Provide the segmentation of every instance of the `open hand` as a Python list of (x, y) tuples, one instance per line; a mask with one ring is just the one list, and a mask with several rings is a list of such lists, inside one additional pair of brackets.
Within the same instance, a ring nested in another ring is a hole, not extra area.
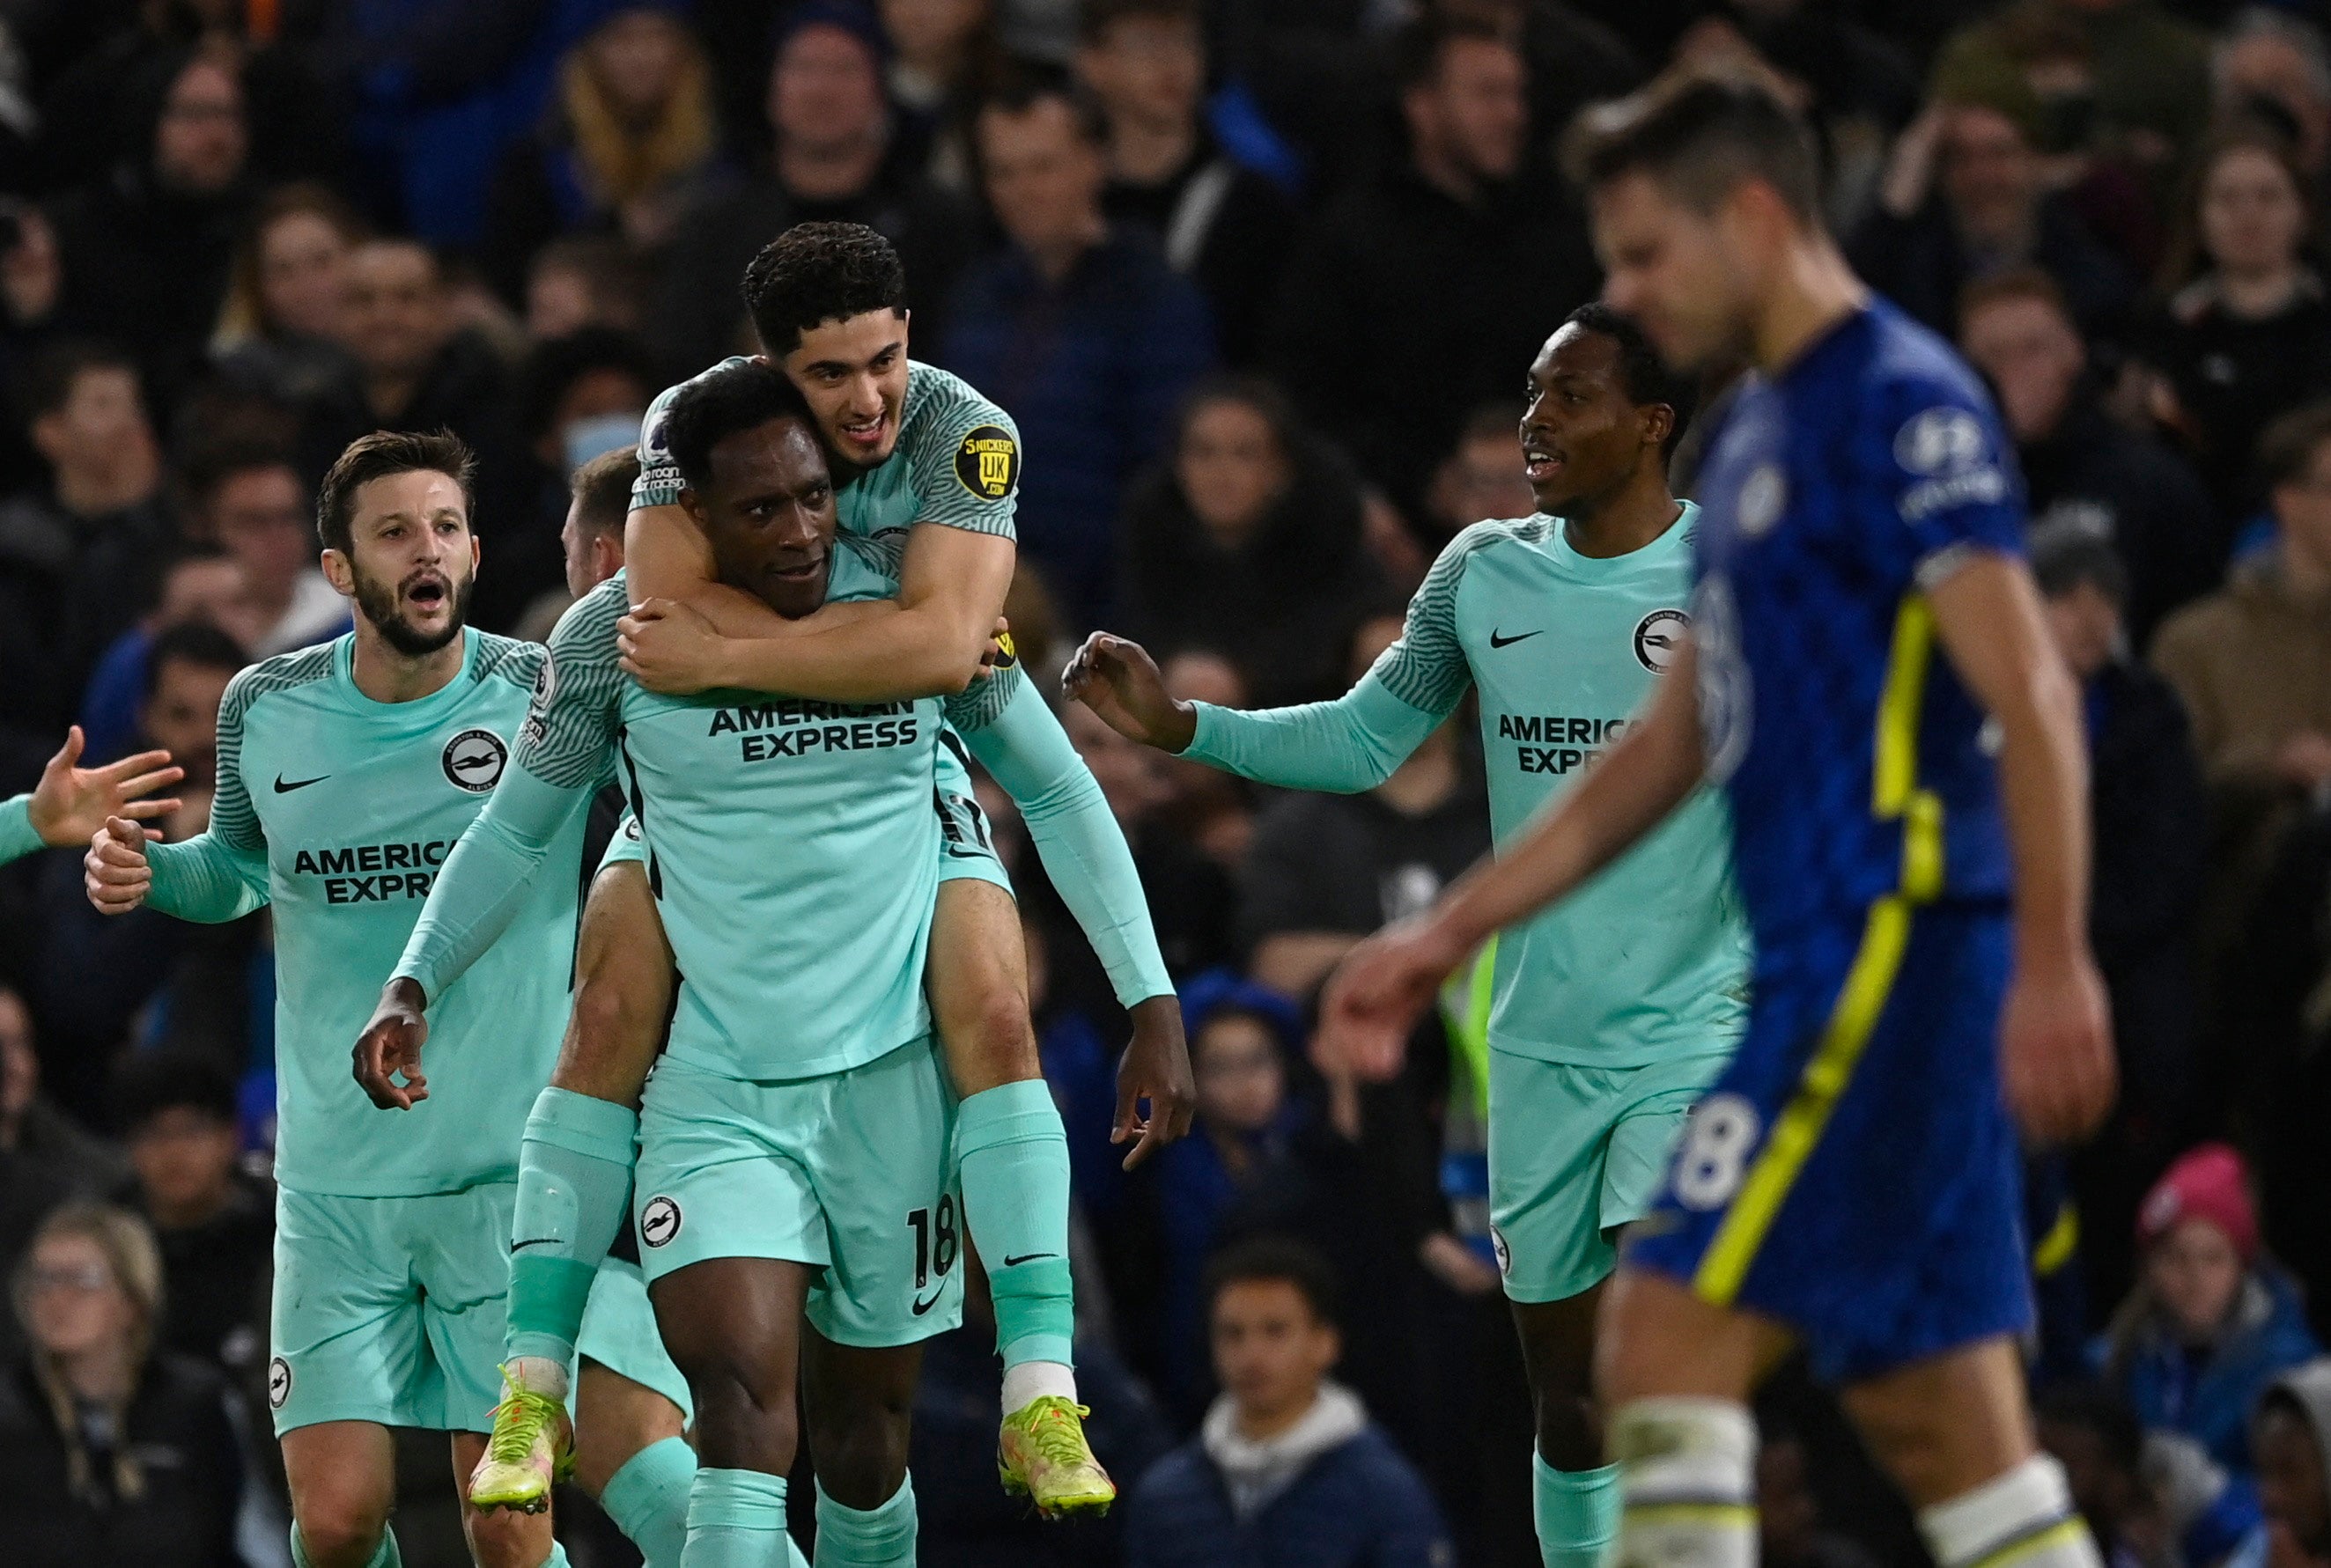
[(1065, 696), (1082, 702), (1118, 733), (1133, 740), (1175, 754), (1185, 751), (1195, 736), (1196, 712), (1191, 704), (1175, 700), (1166, 689), (1156, 663), (1140, 644), (1104, 632), (1091, 634), (1071, 660), (1062, 679)]
[(28, 803), (31, 823), (47, 845), (57, 847), (89, 843), (111, 818), (145, 822), (166, 817), (180, 809), (178, 799), (149, 797), (186, 777), (166, 750), (146, 751), (96, 769), (77, 766), (86, 744), (81, 727), (71, 727), (64, 744), (46, 765)]

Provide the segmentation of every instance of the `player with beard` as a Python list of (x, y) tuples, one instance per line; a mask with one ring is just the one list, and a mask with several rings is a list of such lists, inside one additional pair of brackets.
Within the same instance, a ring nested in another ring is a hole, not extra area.
[[(382, 1568), (399, 1560), (388, 1517), (395, 1500), (392, 1427), (448, 1430), (457, 1484), (480, 1458), (499, 1391), (485, 1374), (501, 1344), (518, 1150), (528, 1107), (550, 1074), (566, 1011), (583, 823), (567, 829), (505, 937), (438, 1002), (445, 1069), (434, 1086), (413, 1080), (406, 1116), (383, 1117), (347, 1073), (345, 1052), (408, 938), (441, 863), (500, 781), (547, 655), (541, 648), (465, 626), (480, 553), (469, 522), (471, 454), (453, 436), (376, 433), (352, 443), (328, 472), (318, 499), (324, 574), (355, 606), (355, 629), (333, 642), (271, 658), (235, 677), (219, 710), (216, 794), (207, 832), (184, 843), (148, 845), (135, 822), (114, 816), (93, 839), (86, 863), (90, 900), (109, 914), (148, 904), (186, 919), (218, 923), (271, 906), (276, 946), (279, 1186), (269, 1393), (293, 1503), (292, 1557), (303, 1568)], [(464, 1529), (483, 1568), (527, 1568), (564, 1560), (544, 1517), (480, 1515), (464, 1507)], [(655, 1372), (626, 1366), (627, 1374), (653, 1387)]]
[[(1537, 515), (1473, 524), (1446, 546), (1410, 604), (1403, 635), (1340, 700), (1258, 712), (1173, 700), (1145, 650), (1101, 632), (1090, 637), (1070, 669), (1067, 689), (1127, 736), (1274, 786), (1357, 793), (1378, 785), (1475, 690), (1495, 837), (1506, 844), (1586, 773), (1641, 706), (1680, 640), (1697, 508), (1670, 493), (1663, 465), (1689, 406), (1638, 326), (1599, 303), (1575, 310), (1533, 362), (1521, 432)], [(1727, 1059), (1745, 1012), (1746, 940), (1729, 879), (1722, 805), (1706, 791), (1660, 835), (1635, 851), (1587, 897), (1516, 928), (1495, 942), (1486, 1046), (1490, 1213), (1495, 1250), (1523, 1346), (1537, 1417), (1533, 1512), (1546, 1568), (1594, 1568), (1617, 1524), (1616, 1473), (1604, 1465), (1590, 1379), (1594, 1319), (1614, 1264), (1617, 1229), (1643, 1216), (1684, 1114)], [(1398, 1059), (1353, 1063), (1372, 1077), (1390, 1076)]]

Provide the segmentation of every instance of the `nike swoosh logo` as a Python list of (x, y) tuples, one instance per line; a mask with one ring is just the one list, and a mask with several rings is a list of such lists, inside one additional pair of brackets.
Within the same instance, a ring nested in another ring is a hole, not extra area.
[(1002, 1267), (1009, 1268), (1038, 1259), (1058, 1257), (1056, 1253), (1044, 1252), (1041, 1253), (1004, 1257)]
[(1503, 636), (1493, 629), (1489, 640), (1491, 649), (1500, 649), (1537, 635), (1542, 634), (1543, 629), (1509, 636)]
[(918, 1300), (912, 1303), (912, 1315), (918, 1317), (925, 1315), (937, 1305), (944, 1292), (943, 1286), (940, 1290), (936, 1292), (927, 1300)]
[(274, 792), (279, 794), (289, 793), (322, 782), (331, 775), (319, 775), (313, 778), (287, 782), (280, 773), (273, 784)]
[(540, 1238), (513, 1242), (511, 1249), (513, 1253), (536, 1246), (558, 1244), (559, 1238)]

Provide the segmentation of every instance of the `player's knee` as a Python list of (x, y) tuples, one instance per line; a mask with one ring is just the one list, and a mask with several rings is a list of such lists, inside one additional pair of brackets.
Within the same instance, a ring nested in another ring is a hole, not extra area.
[(897, 1396), (871, 1395), (852, 1399), (841, 1408), (812, 1412), (812, 1447), (821, 1478), (828, 1492), (848, 1507), (874, 1508), (895, 1493), (907, 1473), (911, 1421), (910, 1393)]
[(389, 1516), (387, 1503), (350, 1495), (304, 1499), (296, 1521), (301, 1546), (313, 1568), (365, 1568), (377, 1550)]
[(940, 1012), (942, 1038), (961, 1081), (958, 1087), (966, 1093), (1040, 1076), (1041, 1072), (1026, 999), (1002, 974), (992, 972), (982, 974), (972, 994), (953, 998)]
[(726, 1356), (689, 1360), (674, 1357), (688, 1383), (694, 1406), (698, 1446), (703, 1463), (709, 1467), (753, 1468), (781, 1475), (790, 1471), (799, 1441), (794, 1378), (789, 1365), (745, 1365)]

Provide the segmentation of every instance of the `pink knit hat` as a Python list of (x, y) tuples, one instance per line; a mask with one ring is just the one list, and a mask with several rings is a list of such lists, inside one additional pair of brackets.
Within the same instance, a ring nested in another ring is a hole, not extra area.
[(2222, 1229), (2246, 1263), (2256, 1258), (2260, 1243), (2257, 1215), (2250, 1193), (2248, 1170), (2239, 1153), (2224, 1143), (2209, 1143), (2196, 1146), (2176, 1160), (2148, 1193), (2138, 1212), (2136, 1232), (2139, 1248), (2149, 1248), (2185, 1219), (2204, 1219)]

